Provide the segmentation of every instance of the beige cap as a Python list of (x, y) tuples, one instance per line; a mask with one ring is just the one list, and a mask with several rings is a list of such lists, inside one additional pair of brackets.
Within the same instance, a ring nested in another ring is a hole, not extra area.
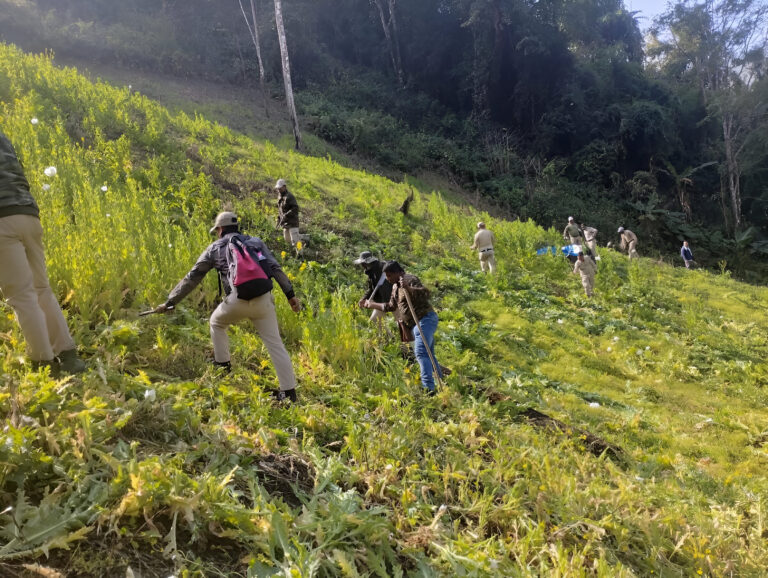
[(486, 226), (486, 224), (482, 221), (481, 221), (477, 223), (477, 228), (480, 229), (485, 228)]
[(236, 214), (232, 212), (223, 212), (218, 214), (215, 220), (214, 225), (210, 230), (210, 234), (214, 234), (217, 228), (229, 226), (238, 224), (238, 219)]
[(275, 186), (275, 189), (279, 189), (283, 187), (283, 186), (287, 186), (287, 184), (286, 180), (281, 178), (281, 179), (278, 180)]

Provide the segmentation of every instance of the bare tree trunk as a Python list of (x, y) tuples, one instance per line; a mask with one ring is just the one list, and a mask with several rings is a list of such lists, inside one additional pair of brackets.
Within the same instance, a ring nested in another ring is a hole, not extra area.
[(723, 136), (724, 140), (727, 174), (727, 182), (730, 199), (730, 206), (733, 217), (734, 230), (740, 229), (742, 224), (742, 202), (740, 190), (740, 169), (736, 152), (734, 148), (734, 117), (733, 113), (725, 113), (723, 117)]
[(282, 67), (286, 96), (286, 102), (292, 123), (295, 140), (295, 146), (296, 150), (301, 150), (301, 135), (295, 106), (290, 69), (290, 64), (282, 11), (282, 0), (274, 0), (276, 25), (279, 41)]
[(372, 0), (378, 10), (382, 27), (387, 43), (394, 72), (396, 76), (398, 84), (402, 87), (404, 86), (404, 79), (396, 20), (395, 13), (395, 6), (396, 0), (388, 0), (387, 10), (390, 15), (385, 14), (384, 0)]
[(260, 89), (262, 96), (265, 115), (269, 118), (268, 102), (265, 83), (265, 71), (261, 51), (259, 30), (255, 0), (250, 0), (252, 23), (249, 20), (241, 0), (238, 0), (243, 17), (249, 30), (251, 38), (256, 50), (259, 73), (259, 77)]

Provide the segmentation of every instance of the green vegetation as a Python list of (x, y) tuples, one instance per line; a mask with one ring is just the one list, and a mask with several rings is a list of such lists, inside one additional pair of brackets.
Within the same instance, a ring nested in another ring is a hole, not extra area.
[[(623, 0), (580, 0), (576, 2), (511, 0), (285, 0), (285, 26), (300, 120), (309, 137), (303, 152), (323, 157), (330, 148), (336, 161), (398, 176), (435, 173), (502, 213), (550, 227), (573, 215), (605, 233), (626, 225), (639, 235), (646, 254), (675, 259), (684, 238), (691, 242), (698, 262), (712, 271), (724, 266), (740, 279), (761, 283), (768, 265), (768, 184), (765, 167), (768, 162), (768, 12), (764, 0), (675, 0), (651, 21)], [(237, 117), (226, 126), (288, 148), (293, 139), (277, 136), (293, 132), (281, 112), (260, 123), (251, 121), (262, 105), (257, 51), (242, 14), (252, 12), (259, 28), (264, 76), (275, 107), (284, 94), (272, 1), (244, 0), (242, 12), (237, 2), (125, 0), (0, 0), (0, 40), (16, 43), (28, 51), (51, 51), (82, 69), (101, 66), (123, 69), (128, 75), (174, 75), (189, 83), (193, 110), (212, 120)], [(198, 82), (213, 81), (229, 100), (199, 98)], [(245, 108), (239, 93), (251, 89)], [(178, 99), (170, 97), (162, 103), (173, 106)], [(347, 159), (330, 147), (337, 147), (352, 158)]]
[[(418, 191), (409, 218), (396, 211), (408, 188), (375, 176), (250, 140), (200, 118), (172, 114), (141, 95), (86, 81), (73, 70), (56, 70), (47, 59), (0, 44), (0, 125), (16, 145), (41, 208), (52, 281), (91, 369), (84, 376), (57, 380), (24, 366), (23, 342), (9, 307), (2, 305), (0, 356), (4, 381), (0, 406), (6, 424), (0, 436), (0, 574), (22, 576), (27, 563), (79, 576), (152, 576), (364, 576), (433, 575), (758, 576), (768, 567), (766, 540), (768, 411), (768, 290), (735, 282), (726, 274), (684, 270), (603, 250), (594, 300), (587, 300), (564, 259), (534, 256), (539, 245), (559, 243), (560, 234), (528, 222), (506, 222), (445, 201), (439, 194)], [(136, 311), (161, 301), (209, 241), (207, 231), (214, 214), (227, 203), (280, 254), (281, 242), (273, 231), (274, 199), (265, 190), (277, 176), (286, 177), (303, 206), (312, 241), (306, 259), (282, 256), (307, 309), (297, 317), (277, 295), (279, 321), (300, 378), (300, 404), (275, 406), (267, 392), (276, 381), (260, 340), (245, 326), (233, 330), (234, 374), (223, 377), (210, 370), (207, 317), (217, 292), (212, 278), (172, 315), (137, 320)], [(455, 371), (435, 399), (422, 395), (415, 372), (403, 365), (396, 344), (379, 338), (356, 305), (363, 277), (349, 262), (362, 249), (397, 258), (433, 288), (441, 320), (437, 335), (438, 358)], [(620, 459), (591, 455), (581, 435), (540, 430), (519, 417), (532, 407), (624, 449)], [(468, 244), (479, 217), (497, 234), (501, 273), (495, 278), (483, 277)], [(44, 177), (46, 166), (57, 166), (57, 177)]]

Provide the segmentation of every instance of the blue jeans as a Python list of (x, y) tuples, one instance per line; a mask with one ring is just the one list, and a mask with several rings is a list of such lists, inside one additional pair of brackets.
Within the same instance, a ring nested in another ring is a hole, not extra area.
[(433, 310), (418, 321), (424, 334), (419, 331), (418, 326), (413, 328), (413, 333), (415, 338), (414, 345), (414, 353), (419, 364), (421, 380), (423, 387), (430, 391), (434, 391), (435, 388), (433, 374), (434, 369), (428, 353), (427, 346), (431, 352), (437, 366), (440, 378), (443, 377), (434, 352), (434, 336), (438, 323), (438, 316)]

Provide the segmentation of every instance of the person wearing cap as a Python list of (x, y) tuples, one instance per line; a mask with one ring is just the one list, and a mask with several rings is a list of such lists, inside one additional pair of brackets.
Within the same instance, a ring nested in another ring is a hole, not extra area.
[(638, 254), (636, 250), (637, 246), (638, 238), (632, 231), (628, 230), (623, 227), (619, 227), (617, 231), (621, 236), (620, 250), (627, 250), (630, 259), (638, 258)]
[(369, 299), (362, 306), (369, 309), (377, 309), (383, 312), (394, 312), (406, 328), (413, 331), (414, 352), (420, 367), (421, 383), (430, 395), (435, 394), (434, 371), (437, 370), (441, 379), (448, 371), (438, 364), (434, 351), (434, 337), (438, 324), (438, 316), (429, 302), (430, 293), (417, 276), (407, 274), (397, 261), (388, 261), (383, 269), (387, 279), (392, 285), (390, 300), (386, 303), (377, 303)]
[[(370, 251), (363, 251), (358, 259), (354, 260), (354, 264), (362, 267), (367, 277), (367, 289), (363, 297), (359, 300), (358, 304), (360, 308), (365, 308), (365, 302), (370, 300), (376, 303), (387, 303), (391, 297), (392, 286), (383, 271), (383, 264), (380, 260), (373, 256)], [(378, 309), (374, 309), (370, 319), (371, 322), (378, 321), (380, 329), (385, 313)]]
[(275, 189), (278, 193), (278, 227), (283, 228), (284, 238), (287, 243), (296, 246), (301, 239), (299, 228), (299, 206), (295, 197), (287, 188), (287, 182), (281, 178), (276, 182)]
[(80, 373), (86, 369), (85, 363), (77, 356), (76, 345), (70, 333), (60, 306), (50, 286), (42, 238), (43, 231), (39, 215), (39, 208), (31, 193), (22, 165), (10, 140), (0, 131), (0, 291), (13, 309), (25, 339), (28, 357), (34, 370), (48, 365), (53, 372)]
[(684, 261), (686, 268), (691, 269), (695, 264), (694, 257), (687, 241), (684, 241), (680, 253)]
[(582, 232), (576, 223), (573, 217), (568, 217), (568, 224), (564, 230), (563, 237), (566, 241), (570, 241), (570, 245), (581, 245), (582, 243), (583, 236)]
[(486, 224), (482, 221), (477, 223), (477, 231), (474, 237), (474, 242), (470, 249), (479, 251), (479, 258), (481, 266), (481, 270), (485, 273), (495, 274), (496, 264), (494, 252), (495, 236), (491, 231), (486, 228)]
[(259, 263), (268, 278), (277, 281), (293, 311), (299, 313), (301, 306), (290, 281), (273, 255), (261, 239), (240, 234), (238, 219), (235, 213), (223, 212), (217, 216), (211, 232), (219, 237), (205, 249), (189, 272), (170, 293), (167, 301), (154, 310), (159, 313), (171, 310), (197, 286), (211, 269), (217, 270), (225, 297), (210, 317), (210, 331), (214, 349), (214, 365), (229, 371), (231, 366), (228, 332), (229, 326), (245, 319), (250, 320), (264, 342), (276, 371), (280, 388), (276, 394), (280, 401), (287, 398), (296, 402), (296, 380), (291, 360), (280, 335), (272, 292), (247, 300), (239, 299), (229, 284), (227, 252), (231, 238), (236, 235), (257, 254), (262, 254)]
[(583, 287), (587, 297), (592, 297), (594, 286), (594, 280), (596, 272), (596, 265), (593, 259), (585, 257), (583, 252), (579, 252), (577, 256), (577, 260), (574, 266), (574, 274), (580, 274)]
[(582, 223), (580, 227), (584, 237), (585, 244), (591, 253), (593, 259), (597, 259), (598, 257), (596, 239), (598, 232), (595, 228), (586, 226)]

